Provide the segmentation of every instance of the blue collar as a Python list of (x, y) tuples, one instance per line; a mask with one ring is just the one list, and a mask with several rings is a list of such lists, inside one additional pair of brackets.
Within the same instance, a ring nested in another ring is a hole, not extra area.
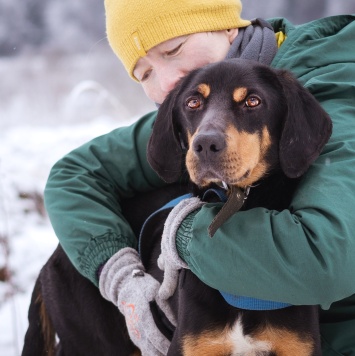
[[(221, 294), (227, 303), (235, 307), (246, 310), (271, 310), (280, 309), (291, 306), (291, 304), (280, 302), (271, 301), (259, 299), (254, 298), (250, 297), (239, 296), (224, 292), (220, 291)], [(207, 200), (212, 198), (212, 196), (217, 197), (222, 202), (226, 202), (227, 198), (226, 194), (224, 189), (220, 189), (216, 188), (217, 189), (210, 189), (206, 191), (203, 197), (203, 200)]]
[(253, 310), (257, 311), (268, 310), (273, 310), (280, 309), (292, 306), (291, 304), (280, 302), (271, 301), (254, 298), (248, 297), (239, 296), (219, 291), (227, 303), (235, 307), (246, 310)]
[[(248, 297), (239, 296), (224, 292), (220, 291), (221, 294), (227, 303), (235, 307), (246, 310), (271, 310), (280, 309), (291, 306), (291, 304), (264, 300)], [(142, 227), (141, 232), (139, 239), (139, 253), (140, 251), (140, 243), (143, 230), (148, 221), (159, 212), (166, 209), (171, 208), (175, 206), (184, 199), (191, 198), (193, 194), (186, 194), (170, 201), (161, 208), (150, 215)], [(203, 200), (208, 200), (217, 197), (221, 202), (225, 202), (227, 199), (224, 189), (210, 189), (203, 195)]]
[(184, 195), (183, 195), (176, 198), (170, 201), (160, 208), (154, 212), (147, 218), (142, 226), (138, 240), (138, 252), (141, 256), (141, 244), (143, 232), (146, 226), (151, 219), (160, 212), (167, 209), (175, 207), (179, 202), (185, 199), (193, 197), (191, 196), (193, 195), (189, 193)]

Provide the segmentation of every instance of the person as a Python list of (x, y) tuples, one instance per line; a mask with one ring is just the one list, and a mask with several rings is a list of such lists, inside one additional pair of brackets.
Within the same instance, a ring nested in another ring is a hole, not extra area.
[[(272, 211), (260, 208), (239, 212), (230, 218), (229, 223), (217, 231), (213, 239), (208, 237), (207, 228), (219, 209), (213, 204), (198, 206), (181, 218), (176, 234), (176, 268), (187, 267), (207, 285), (227, 293), (299, 305), (319, 305), (323, 355), (355, 355), (355, 221), (354, 217), (355, 205), (355, 54), (353, 50), (355, 34), (355, 15), (343, 15), (320, 19), (296, 27), (284, 18), (252, 21), (242, 19), (240, 0), (105, 0), (107, 34), (110, 45), (132, 78), (141, 84), (147, 96), (159, 105), (180, 79), (193, 69), (228, 58), (238, 57), (261, 61), (274, 67), (290, 70), (317, 99), (333, 120), (333, 134), (322, 153), (303, 178), (288, 210)], [(128, 127), (122, 127), (95, 139), (72, 151), (56, 163), (52, 169), (45, 190), (45, 203), (51, 222), (63, 248), (78, 271), (99, 287), (103, 296), (116, 304), (129, 322), (122, 301), (134, 294), (143, 323), (149, 323), (149, 301), (155, 299), (169, 312), (158, 292), (159, 284), (146, 274), (141, 278), (132, 278), (131, 273), (143, 270), (136, 248), (137, 240), (121, 212), (119, 200), (166, 185), (149, 165), (146, 158), (146, 148), (156, 115), (153, 111)], [(137, 322), (138, 331), (146, 334), (137, 336), (129, 329), (132, 340), (148, 355), (165, 354), (170, 343), (152, 326), (145, 328)]]

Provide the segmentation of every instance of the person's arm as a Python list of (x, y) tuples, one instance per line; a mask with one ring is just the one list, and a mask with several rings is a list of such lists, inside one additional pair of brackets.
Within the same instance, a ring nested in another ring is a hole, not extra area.
[(354, 98), (355, 88), (355, 64), (329, 66), (305, 84), (316, 96), (333, 120), (333, 134), (322, 154), (307, 172), (295, 194), (289, 209), (279, 212), (259, 208), (237, 213), (220, 228), (212, 239), (207, 235), (207, 228), (219, 209), (210, 203), (186, 218), (178, 231), (177, 238), (177, 246), (180, 256), (186, 261), (193, 272), (204, 282), (212, 287), (232, 294), (285, 302), (296, 305), (307, 305), (318, 304), (327, 309), (331, 303), (355, 293), (355, 280), (352, 275), (355, 268), (355, 106)]
[(139, 192), (150, 190), (164, 184), (149, 166), (146, 159), (146, 147), (155, 117), (155, 113), (147, 115), (131, 126), (117, 129), (105, 135), (99, 137), (71, 152), (55, 164), (51, 171), (45, 190), (45, 205), (54, 229), (63, 248), (78, 271), (98, 286), (97, 269), (102, 265), (120, 249), (126, 247), (136, 247), (136, 239), (130, 227), (122, 215), (120, 205), (120, 198), (130, 197)]

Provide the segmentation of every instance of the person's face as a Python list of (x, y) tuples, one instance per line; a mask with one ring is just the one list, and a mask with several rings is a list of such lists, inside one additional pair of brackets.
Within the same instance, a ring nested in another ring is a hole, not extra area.
[(238, 29), (198, 33), (177, 37), (159, 44), (148, 51), (146, 56), (140, 58), (137, 63), (134, 69), (133, 74), (140, 82), (147, 96), (156, 103), (161, 104), (167, 95), (175, 86), (179, 79), (194, 69), (199, 68), (207, 64), (219, 61), (224, 59), (229, 49), (231, 44), (238, 33)]

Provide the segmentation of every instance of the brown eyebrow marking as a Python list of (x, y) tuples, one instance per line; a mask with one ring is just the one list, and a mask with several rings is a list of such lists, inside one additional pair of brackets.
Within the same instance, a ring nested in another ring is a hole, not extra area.
[(247, 94), (247, 88), (243, 87), (239, 87), (241, 88), (236, 88), (233, 93), (233, 98), (236, 102), (240, 102), (246, 98)]
[(211, 90), (209, 85), (207, 84), (201, 83), (203, 84), (199, 84), (198, 89), (197, 89), (199, 93), (201, 93), (204, 98), (207, 98), (209, 95)]

